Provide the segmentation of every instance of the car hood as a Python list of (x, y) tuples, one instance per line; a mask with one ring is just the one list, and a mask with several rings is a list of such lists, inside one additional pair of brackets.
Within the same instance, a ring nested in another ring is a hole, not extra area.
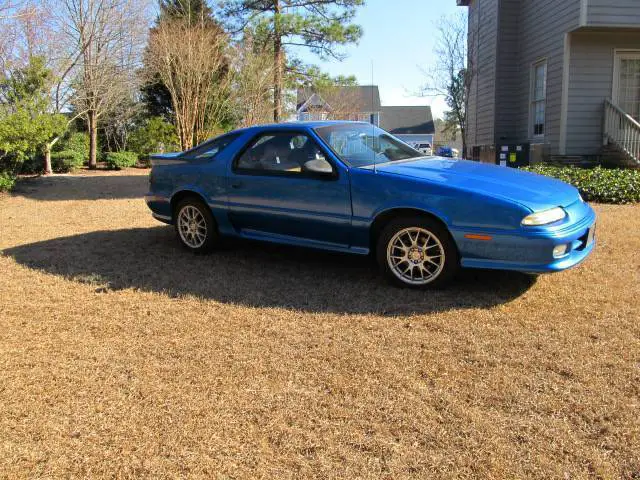
[(566, 207), (579, 199), (579, 194), (576, 188), (561, 181), (548, 177), (516, 169), (471, 161), (451, 159), (440, 157), (424, 157), (406, 161), (390, 162), (376, 165), (376, 171), (385, 173), (415, 178), (444, 184), (465, 190), (502, 198), (509, 199), (527, 207), (533, 211), (538, 211), (559, 206)]

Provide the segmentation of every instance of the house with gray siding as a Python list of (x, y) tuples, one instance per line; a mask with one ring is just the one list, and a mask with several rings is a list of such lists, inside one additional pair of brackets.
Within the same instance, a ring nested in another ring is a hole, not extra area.
[(467, 135), (467, 157), (492, 163), (499, 159), (503, 145), (518, 145), (529, 150), (531, 161), (577, 161), (610, 157), (631, 166), (640, 166), (640, 0), (457, 0), (457, 4), (468, 8), (469, 30), (468, 36), (469, 56), (468, 60), (472, 78), (468, 102)]
[(342, 86), (324, 89), (320, 93), (311, 88), (300, 88), (297, 93), (296, 120), (300, 121), (313, 120), (344, 120), (369, 122), (389, 132), (411, 145), (426, 143), (432, 146), (434, 141), (435, 127), (430, 106), (382, 106), (378, 86), (370, 85), (368, 86)]

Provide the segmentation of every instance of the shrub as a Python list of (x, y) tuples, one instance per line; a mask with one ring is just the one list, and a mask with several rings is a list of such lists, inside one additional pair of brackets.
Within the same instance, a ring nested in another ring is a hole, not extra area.
[(58, 152), (53, 152), (51, 155), (52, 170), (57, 173), (65, 173), (82, 166), (84, 162), (84, 157), (81, 153), (71, 150), (65, 150)]
[[(81, 132), (75, 132), (73, 133), (68, 133), (54, 145), (52, 155), (52, 170), (57, 173), (65, 173), (80, 167), (88, 161), (89, 153), (89, 138), (88, 134)], [(44, 173), (44, 154), (40, 151), (35, 154), (25, 159), (20, 168), (20, 173), (25, 174), (39, 174)]]
[(132, 167), (136, 165), (138, 158), (137, 154), (133, 152), (127, 151), (121, 151), (119, 152), (107, 152), (105, 155), (105, 161), (108, 168), (118, 170), (125, 168)]
[(584, 200), (605, 203), (622, 204), (640, 202), (640, 170), (624, 169), (608, 169), (600, 167), (590, 168), (582, 168), (570, 166), (565, 167), (540, 164), (524, 168), (524, 170), (556, 178), (577, 187)]
[(15, 184), (15, 176), (9, 172), (4, 172), (0, 171), (0, 192), (7, 191), (11, 190)]
[(74, 133), (69, 133), (57, 143), (54, 147), (56, 151), (73, 151), (80, 155), (84, 161), (88, 161), (89, 155), (89, 135), (84, 132), (72, 132)]
[(22, 164), (20, 168), (20, 173), (29, 175), (32, 174), (39, 174), (44, 173), (44, 159), (42, 155), (34, 155), (25, 160)]
[(175, 127), (170, 123), (159, 117), (153, 117), (148, 119), (145, 123), (134, 130), (130, 136), (128, 142), (128, 148), (132, 151), (138, 154), (141, 159), (147, 158), (150, 154), (162, 151), (174, 151), (179, 150), (179, 141)]

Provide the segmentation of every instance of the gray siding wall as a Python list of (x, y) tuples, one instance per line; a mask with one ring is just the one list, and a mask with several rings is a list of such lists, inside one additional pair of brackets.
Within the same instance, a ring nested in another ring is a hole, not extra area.
[(521, 75), (519, 61), (519, 18), (520, 0), (500, 0), (500, 8), (498, 32), (498, 49), (496, 79), (497, 90), (496, 95), (495, 138), (496, 144), (517, 142), (517, 126), (514, 119), (518, 118), (518, 99), (521, 94), (520, 89), (520, 79)]
[(467, 138), (470, 146), (493, 144), (495, 135), (495, 88), (498, 18), (498, 6), (499, 0), (473, 0), (469, 7), (469, 49), (473, 57), (474, 76), (470, 93), (468, 127), (470, 134)]
[(616, 25), (636, 25), (640, 24), (640, 0), (589, 0), (587, 11), (587, 22), (589, 26)]
[(560, 139), (560, 119), (561, 113), (565, 33), (579, 27), (581, 0), (472, 0), (469, 9), (470, 51), (475, 51), (475, 77), (470, 93), (468, 126), (469, 130), (468, 145), (494, 145), (504, 142), (530, 142), (529, 119), (531, 74), (532, 64), (541, 59), (547, 59), (547, 81), (546, 134), (543, 142), (549, 145), (551, 153), (557, 153)]
[[(532, 66), (538, 60), (547, 59), (546, 107), (545, 134), (543, 142), (548, 145), (550, 154), (557, 154), (559, 149), (562, 99), (565, 33), (579, 26), (580, 10), (580, 0), (526, 0), (520, 2), (518, 25), (519, 44), (518, 83), (515, 95), (512, 100), (516, 106), (516, 116), (511, 119), (515, 127), (515, 134), (519, 141), (532, 141), (530, 129), (530, 97)], [(506, 123), (508, 119), (501, 121)]]
[[(467, 119), (466, 140), (468, 145), (472, 146), (477, 144), (476, 126), (477, 120), (477, 83), (475, 77), (470, 86), (467, 102)], [(475, 0), (471, 0), (468, 9), (468, 62), (477, 62), (477, 53), (471, 49), (471, 45), (477, 41), (476, 37), (477, 25), (477, 5)]]
[(571, 52), (570, 75), (567, 117), (567, 155), (596, 155), (602, 144), (602, 133), (603, 105), (604, 100), (612, 97), (614, 60), (614, 49), (640, 49), (640, 31), (608, 32), (592, 32), (584, 31), (571, 34)]

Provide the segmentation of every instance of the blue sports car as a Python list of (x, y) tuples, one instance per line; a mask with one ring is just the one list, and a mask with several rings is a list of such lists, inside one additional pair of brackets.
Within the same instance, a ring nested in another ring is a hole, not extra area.
[(241, 238), (375, 256), (385, 276), (396, 285), (419, 288), (443, 286), (453, 278), (460, 267), (506, 269), (527, 272), (552, 272), (567, 269), (584, 260), (594, 248), (595, 213), (574, 187), (556, 180), (524, 171), (467, 161), (425, 156), (386, 132), (367, 123), (326, 121), (258, 126), (226, 133), (183, 153), (154, 155), (147, 204), (156, 219), (174, 225), (179, 240), (189, 251), (204, 252), (214, 248), (222, 236)]

